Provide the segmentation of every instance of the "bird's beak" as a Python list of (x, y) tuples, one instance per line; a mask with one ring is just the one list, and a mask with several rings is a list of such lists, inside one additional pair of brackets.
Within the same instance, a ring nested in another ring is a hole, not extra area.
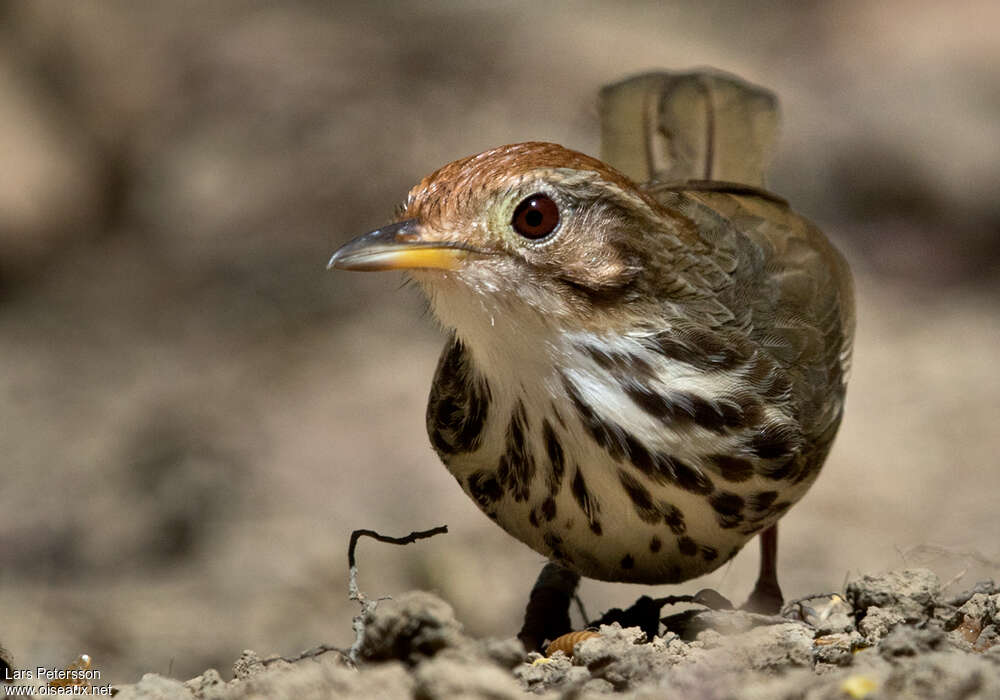
[(469, 254), (470, 250), (456, 243), (424, 240), (419, 221), (415, 219), (407, 219), (373, 231), (354, 239), (337, 250), (330, 259), (327, 267), (359, 271), (373, 271), (399, 269), (430, 268), (448, 270), (456, 269)]

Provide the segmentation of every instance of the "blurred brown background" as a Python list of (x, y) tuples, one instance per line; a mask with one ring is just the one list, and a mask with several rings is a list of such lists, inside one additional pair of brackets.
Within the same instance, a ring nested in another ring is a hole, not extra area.
[[(420, 587), (440, 591), (475, 634), (511, 636), (541, 559), (481, 516), (433, 455), (423, 430), (424, 403), (442, 337), (397, 275), (327, 274), (325, 261), (340, 242), (386, 222), (411, 184), (445, 162), (495, 145), (537, 138), (597, 154), (596, 91), (601, 85), (642, 70), (713, 65), (772, 88), (782, 98), (784, 130), (770, 185), (829, 232), (855, 266), (860, 304), (855, 369), (842, 435), (818, 484), (782, 523), (781, 570), (789, 597), (839, 588), (848, 574), (924, 563), (961, 586), (998, 572), (1000, 267), (1000, 6), (995, 2), (856, 2), (410, 3), (34, 0), (0, 4), (0, 453), (0, 637), (20, 667), (61, 666), (86, 651), (109, 682), (128, 682), (148, 670), (188, 678), (210, 665), (227, 672), (242, 648), (289, 654), (321, 642), (347, 645), (355, 607), (346, 601), (346, 541), (352, 528), (367, 527), (398, 534), (447, 522), (452, 533), (408, 548), (361, 543), (361, 587), (374, 596)], [(741, 601), (756, 574), (756, 544), (734, 562), (683, 590), (710, 585)], [(582, 590), (590, 612), (629, 602), (648, 588), (587, 582)]]

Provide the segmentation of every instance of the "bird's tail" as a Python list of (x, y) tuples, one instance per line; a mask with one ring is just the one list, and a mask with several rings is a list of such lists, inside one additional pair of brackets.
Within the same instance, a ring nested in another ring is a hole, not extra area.
[(603, 88), (600, 94), (601, 134), (601, 155), (603, 160), (639, 183), (662, 183), (666, 185), (691, 181), (722, 181), (764, 188), (766, 168), (775, 146), (778, 127), (778, 102), (774, 93), (714, 69), (687, 73), (658, 72), (635, 76)]

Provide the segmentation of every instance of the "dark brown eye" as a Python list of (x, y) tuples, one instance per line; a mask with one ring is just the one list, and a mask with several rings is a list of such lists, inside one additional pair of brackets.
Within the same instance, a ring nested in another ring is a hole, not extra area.
[(511, 224), (520, 235), (530, 239), (539, 239), (548, 235), (559, 225), (560, 215), (558, 207), (554, 201), (546, 195), (540, 193), (536, 193), (524, 199), (517, 207), (514, 212)]

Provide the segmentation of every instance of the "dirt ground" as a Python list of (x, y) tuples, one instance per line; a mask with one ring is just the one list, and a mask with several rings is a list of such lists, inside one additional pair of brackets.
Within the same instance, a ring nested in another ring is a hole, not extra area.
[[(227, 681), (213, 668), (185, 682), (149, 672), (137, 683), (113, 687), (120, 700), (209, 700), (343, 698), (391, 700), (512, 700), (516, 698), (585, 699), (617, 695), (624, 698), (749, 698), (784, 699), (905, 698), (909, 700), (988, 700), (1000, 696), (1000, 589), (991, 580), (955, 595), (943, 595), (938, 577), (928, 569), (908, 569), (852, 579), (840, 594), (826, 594), (789, 602), (780, 615), (768, 616), (730, 610), (708, 610), (697, 606), (664, 619), (667, 628), (660, 633), (612, 623), (559, 638), (544, 653), (525, 654), (518, 639), (470, 638), (446, 601), (424, 591), (410, 591), (391, 600), (367, 601), (350, 651), (319, 647), (289, 658), (244, 650), (232, 666), (232, 679)], [(75, 687), (93, 692), (112, 687), (81, 679)]]
[(574, 636), (556, 650), (525, 655), (517, 639), (469, 639), (446, 602), (426, 592), (409, 592), (375, 610), (364, 627), (355, 658), (324, 648), (294, 658), (264, 657), (246, 649), (233, 666), (233, 679), (227, 683), (212, 669), (184, 683), (149, 673), (138, 684), (121, 687), (120, 700), (188, 700), (207, 698), (377, 698), (388, 700), (415, 698), (504, 700), (517, 698), (588, 699), (614, 694), (627, 699), (735, 698), (791, 699), (893, 698), (947, 700), (991, 699), (1000, 694), (1000, 590), (990, 581), (954, 596), (942, 596), (937, 575), (924, 568), (856, 578), (848, 583), (842, 595), (825, 595), (789, 603), (781, 616), (761, 616), (743, 612), (694, 610), (681, 624), (682, 613), (672, 617), (669, 631), (648, 638), (639, 628), (624, 628), (617, 623)]
[[(774, 89), (783, 101), (783, 132), (770, 186), (820, 225), (847, 254), (857, 277), (859, 324), (847, 413), (831, 458), (812, 491), (782, 520), (780, 570), (787, 597), (839, 590), (861, 574), (923, 566), (936, 572), (946, 597), (1000, 573), (1000, 524), (997, 513), (1000, 394), (1000, 81), (999, 6), (994, 2), (767, 2), (742, 10), (724, 2), (540, 3), (153, 2), (36, 0), (0, 4), (0, 351), (0, 450), (4, 479), (0, 495), (0, 641), (19, 667), (63, 667), (85, 652), (110, 683), (136, 683), (147, 671), (182, 680), (216, 667), (225, 676), (243, 650), (288, 656), (322, 643), (348, 647), (356, 606), (347, 600), (346, 546), (350, 530), (365, 527), (395, 535), (446, 523), (450, 534), (402, 549), (362, 543), (362, 586), (371, 596), (423, 589), (446, 601), (470, 638), (513, 636), (540, 558), (483, 517), (434, 456), (424, 433), (424, 404), (442, 339), (419, 298), (394, 275), (327, 273), (324, 264), (338, 244), (387, 221), (411, 184), (447, 161), (503, 143), (546, 139), (597, 154), (596, 90), (602, 85), (643, 70), (717, 66)], [(735, 561), (707, 577), (666, 589), (584, 582), (581, 594), (591, 612), (654, 596), (712, 587), (740, 602), (752, 588), (757, 552), (753, 543)]]

